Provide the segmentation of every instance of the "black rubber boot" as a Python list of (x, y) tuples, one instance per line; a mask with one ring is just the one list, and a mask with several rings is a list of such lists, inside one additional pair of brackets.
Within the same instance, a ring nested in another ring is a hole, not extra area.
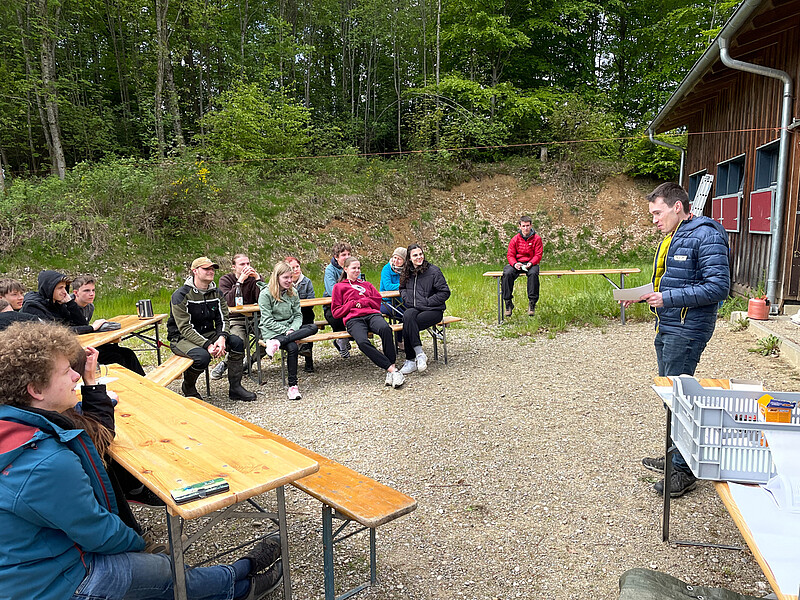
[(229, 356), (228, 367), (229, 393), (229, 399), (240, 401), (253, 401), (257, 399), (256, 394), (245, 389), (241, 384), (243, 373), (243, 358), (236, 360)]
[(202, 373), (202, 371), (197, 371), (191, 368), (185, 371), (181, 390), (182, 394), (186, 397), (193, 397), (202, 400), (204, 400), (196, 387), (196, 382), (198, 378)]
[(305, 362), (304, 371), (308, 373), (312, 373), (315, 371), (313, 361), (313, 357), (309, 356), (305, 358)]

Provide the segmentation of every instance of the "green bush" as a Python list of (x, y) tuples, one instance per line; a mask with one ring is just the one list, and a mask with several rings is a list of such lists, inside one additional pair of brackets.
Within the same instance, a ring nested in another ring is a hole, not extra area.
[[(627, 165), (625, 172), (633, 176), (644, 176), (653, 177), (665, 181), (677, 180), (680, 164), (680, 154), (677, 150), (654, 144), (646, 137), (640, 137), (626, 144), (624, 152), (624, 159)], [(686, 136), (658, 135), (657, 139), (683, 147), (686, 147)]]
[(241, 82), (235, 88), (224, 93), (217, 99), (217, 107), (202, 119), (206, 132), (200, 139), (203, 148), (209, 155), (222, 160), (241, 161), (255, 161), (284, 156), (294, 156), (304, 152), (310, 138), (310, 110), (279, 92), (268, 92), (256, 83)]

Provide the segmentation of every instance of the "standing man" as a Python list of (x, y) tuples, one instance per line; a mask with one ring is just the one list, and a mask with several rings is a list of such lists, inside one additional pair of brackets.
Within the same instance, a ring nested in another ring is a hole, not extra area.
[[(144, 377), (145, 373), (134, 351), (114, 343), (106, 343), (97, 348), (99, 355), (98, 360), (99, 364), (118, 364)], [(80, 275), (73, 280), (72, 285), (73, 292), (72, 297), (87, 324), (91, 321), (95, 309), (94, 302), (96, 295), (96, 280), (90, 275)]]
[(524, 273), (527, 277), (527, 291), (529, 304), (528, 311), (529, 316), (535, 316), (535, 307), (539, 297), (539, 266), (543, 253), (543, 243), (541, 238), (532, 228), (531, 216), (523, 215), (520, 219), (518, 233), (510, 240), (507, 255), (508, 264), (504, 267), (501, 285), (505, 309), (504, 316), (511, 317), (513, 310), (513, 289), (516, 278)]
[(167, 325), (168, 336), (173, 352), (193, 359), (194, 364), (185, 372), (181, 390), (185, 396), (202, 399), (196, 388), (196, 381), (207, 367), (212, 357), (219, 358), (228, 353), (229, 398), (233, 400), (254, 401), (257, 395), (242, 387), (244, 343), (240, 337), (231, 334), (228, 307), (221, 292), (214, 283), (215, 272), (220, 266), (204, 256), (194, 260), (191, 265), (191, 274), (182, 286), (173, 293), (170, 302), (170, 314)]
[[(259, 289), (255, 282), (261, 281), (261, 276), (251, 265), (249, 257), (242, 253), (237, 253), (232, 260), (232, 272), (221, 277), (219, 281), (219, 288), (224, 297), (228, 307), (236, 307), (237, 285), (240, 289), (243, 304), (256, 304), (258, 300)], [(241, 338), (244, 342), (248, 344), (248, 334), (246, 326), (246, 318), (242, 315), (232, 315), (230, 319), (231, 333)], [(211, 372), (211, 379), (220, 379), (227, 370), (227, 357), (214, 366)], [(257, 344), (252, 363), (260, 359), (260, 348)]]
[[(342, 275), (345, 260), (351, 256), (352, 251), (352, 247), (349, 243), (343, 242), (338, 242), (333, 246), (331, 262), (325, 267), (324, 274), (324, 297), (331, 297), (333, 288)], [(331, 327), (333, 331), (342, 331), (346, 330), (343, 320), (339, 318), (335, 318), (332, 314), (330, 305), (325, 305), (323, 310), (324, 316)], [(333, 344), (339, 352), (342, 358), (349, 358), (351, 345), (349, 340), (334, 340)]]
[[(647, 196), (654, 224), (665, 236), (655, 254), (653, 279), (654, 291), (641, 297), (640, 301), (646, 301), (656, 316), (655, 331), (655, 347), (659, 376), (693, 375), (702, 353), (715, 328), (718, 304), (729, 295), (730, 281), (728, 236), (721, 224), (705, 216), (692, 216), (687, 192), (676, 183), (663, 183)], [(670, 497), (677, 497), (696, 488), (696, 479), (681, 454), (676, 451), (673, 455), (673, 469), (670, 482)], [(643, 466), (657, 472), (664, 473), (664, 457), (642, 459)], [(663, 496), (664, 479), (654, 484), (654, 490)]]

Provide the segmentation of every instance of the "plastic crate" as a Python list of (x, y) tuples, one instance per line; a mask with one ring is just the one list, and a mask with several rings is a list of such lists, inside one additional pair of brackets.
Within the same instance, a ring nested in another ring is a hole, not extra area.
[(800, 409), (797, 405), (792, 412), (792, 422), (787, 424), (758, 421), (758, 398), (767, 392), (777, 399), (800, 403), (800, 393), (783, 392), (720, 390), (704, 388), (692, 376), (673, 377), (672, 413), (671, 428), (673, 441), (696, 477), (702, 479), (748, 483), (766, 483), (775, 473), (770, 451), (762, 432), (766, 430), (795, 432), (800, 436)]

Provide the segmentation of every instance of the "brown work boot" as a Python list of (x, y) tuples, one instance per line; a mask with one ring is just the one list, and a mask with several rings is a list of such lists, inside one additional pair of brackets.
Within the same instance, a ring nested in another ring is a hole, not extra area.
[(531, 306), (528, 310), (528, 316), (532, 317), (535, 316), (535, 307)]
[(505, 317), (509, 317), (512, 316), (513, 308), (514, 307), (506, 307), (504, 311), (504, 315)]

